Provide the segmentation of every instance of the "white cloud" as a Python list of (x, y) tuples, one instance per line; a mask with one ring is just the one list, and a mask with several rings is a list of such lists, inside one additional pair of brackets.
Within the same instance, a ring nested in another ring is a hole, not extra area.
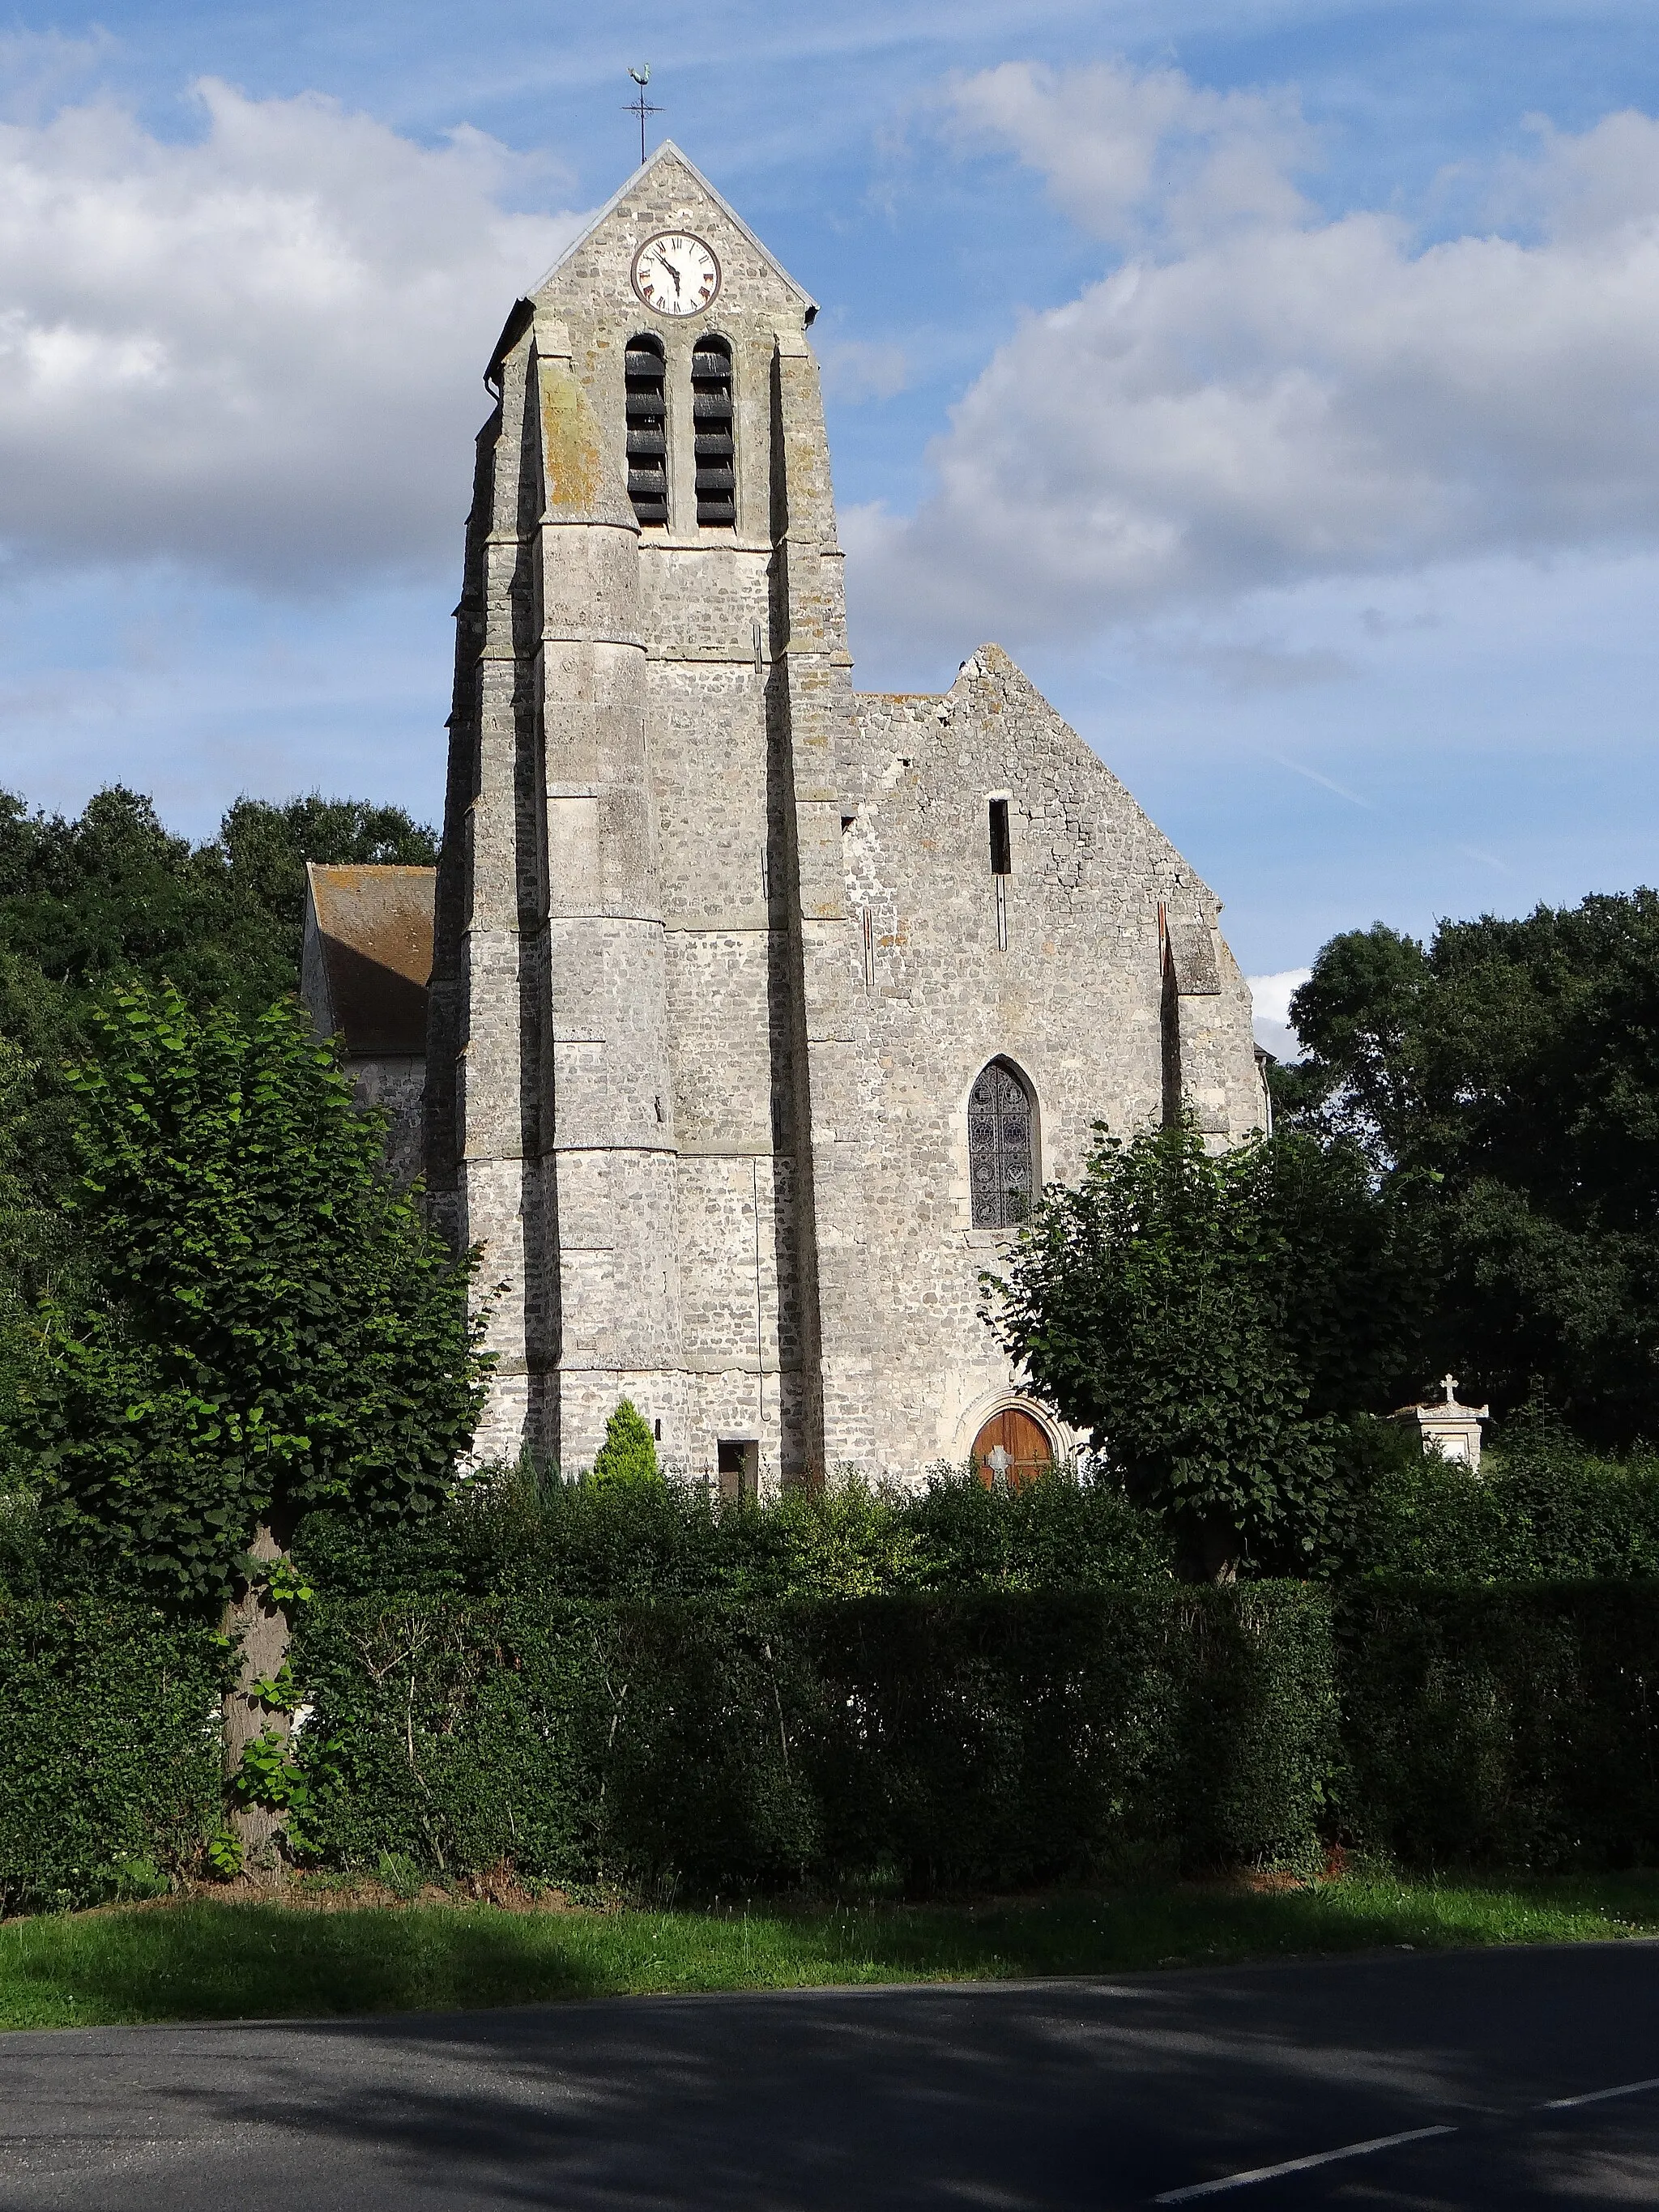
[(208, 80), (197, 88), (207, 127), (193, 143), (158, 141), (119, 107), (102, 101), (65, 109), (44, 124), (0, 125), (0, 540), (29, 566), (163, 556), (227, 576), (305, 586), (458, 560), (473, 434), (489, 406), (479, 377), (507, 307), (573, 234), (577, 217), (504, 212), (501, 198), (526, 166), (481, 133), (462, 130), (431, 149), (318, 95), (256, 101)]
[(896, 343), (827, 337), (819, 338), (817, 348), (826, 395), (849, 404), (891, 398), (908, 388), (911, 374), (909, 359), (905, 349)]
[(1511, 228), (1425, 244), (1398, 214), (1362, 211), (1320, 220), (1287, 182), (1304, 143), (1285, 100), (1201, 93), (1173, 71), (1080, 70), (1068, 76), (1007, 64), (956, 88), (957, 127), (972, 144), (994, 137), (1043, 173), (1052, 193), (1083, 226), (1139, 250), (1066, 306), (1031, 317), (1005, 343), (959, 404), (932, 455), (936, 487), (912, 519), (867, 507), (848, 517), (855, 580), (876, 627), (921, 624), (935, 635), (1083, 636), (1115, 622), (1334, 575), (1401, 573), (1446, 559), (1639, 546), (1659, 535), (1659, 123), (1633, 112), (1611, 116), (1577, 137), (1541, 129), (1534, 155), (1493, 179), (1494, 201)]
[(1310, 978), (1311, 969), (1304, 967), (1268, 975), (1247, 977), (1252, 994), (1254, 1027), (1256, 1042), (1280, 1060), (1293, 1060), (1300, 1058), (1302, 1048), (1290, 1024), (1289, 1002), (1295, 991)]
[(951, 94), (951, 122), (959, 144), (1008, 148), (1045, 175), (1051, 196), (1079, 223), (1100, 236), (1124, 244), (1153, 234), (1207, 235), (1232, 222), (1252, 220), (1297, 221), (1309, 210), (1288, 173), (1314, 162), (1318, 143), (1289, 91), (1217, 93), (1194, 86), (1175, 68), (1139, 72), (1122, 64), (1097, 64), (1063, 72), (1029, 63), (1010, 62), (957, 82)]
[(86, 89), (101, 67), (119, 54), (118, 41), (105, 29), (97, 27), (77, 37), (57, 32), (13, 31), (0, 34), (0, 113), (15, 121), (41, 119)]

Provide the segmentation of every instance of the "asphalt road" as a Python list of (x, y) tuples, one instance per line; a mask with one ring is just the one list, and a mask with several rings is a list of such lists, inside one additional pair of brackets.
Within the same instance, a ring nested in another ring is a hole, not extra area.
[[(1087, 1981), (603, 2002), (368, 2021), (22, 2033), (0, 2038), (0, 2206), (116, 2212), (454, 2212), (721, 2207), (721, 2212), (975, 2212), (1188, 2203), (1246, 2212), (1309, 2206), (1440, 2208), (1659, 2205), (1659, 1947), (1621, 1945), (1389, 1956)], [(1204, 2185), (1401, 2134), (1418, 2139), (1212, 2191)], [(1646, 2081), (1635, 2094), (1556, 2104)]]

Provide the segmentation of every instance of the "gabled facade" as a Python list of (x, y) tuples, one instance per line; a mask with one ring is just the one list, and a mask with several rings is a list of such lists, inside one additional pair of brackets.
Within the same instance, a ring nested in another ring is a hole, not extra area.
[(481, 434), (462, 596), (431, 999), (426, 1152), (433, 1211), (459, 1240), (483, 1245), (498, 1365), (480, 1452), (537, 1449), (584, 1466), (624, 1393), (658, 1427), (668, 1465), (731, 1490), (860, 1470), (912, 1479), (1016, 1411), (1049, 1449), (1066, 1441), (1020, 1394), (976, 1312), (978, 1278), (1042, 1179), (1076, 1172), (1097, 1118), (1125, 1130), (1188, 1104), (1219, 1142), (1262, 1121), (1247, 990), (1217, 930), (1218, 902), (1001, 652), (982, 647), (942, 699), (854, 696), (809, 299), (672, 145), (660, 149), (508, 319), (489, 374), (499, 403)]

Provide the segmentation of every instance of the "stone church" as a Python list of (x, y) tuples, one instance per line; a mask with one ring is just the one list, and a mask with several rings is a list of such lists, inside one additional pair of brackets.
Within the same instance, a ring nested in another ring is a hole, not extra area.
[(623, 1394), (653, 1422), (669, 1470), (737, 1495), (856, 1469), (902, 1481), (975, 1453), (1018, 1476), (1073, 1441), (1022, 1389), (979, 1315), (979, 1285), (1044, 1182), (1078, 1175), (1098, 1118), (1123, 1133), (1189, 1109), (1218, 1144), (1242, 1139), (1267, 1115), (1246, 985), (1218, 931), (1216, 897), (1000, 647), (981, 645), (942, 696), (854, 691), (810, 298), (672, 143), (654, 154), (507, 319), (491, 361), (466, 542), (429, 997), (423, 1140), (430, 1208), (455, 1239), (481, 1246), (496, 1368), (480, 1452), (514, 1455), (526, 1441), (573, 1470), (588, 1463)]

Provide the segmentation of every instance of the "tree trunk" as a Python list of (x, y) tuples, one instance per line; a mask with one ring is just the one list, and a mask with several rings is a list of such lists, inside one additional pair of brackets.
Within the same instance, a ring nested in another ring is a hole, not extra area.
[[(262, 1591), (246, 1580), (240, 1582), (222, 1620), (223, 1632), (240, 1641), (240, 1661), (236, 1682), (222, 1700), (225, 1768), (228, 1779), (234, 1777), (247, 1744), (264, 1734), (273, 1731), (286, 1739), (292, 1729), (289, 1714), (271, 1710), (251, 1692), (253, 1683), (277, 1674), (288, 1656), (291, 1629), (286, 1611), (266, 1601)], [(286, 1868), (281, 1848), (284, 1815), (280, 1810), (234, 1801), (229, 1824), (242, 1845), (244, 1871), (253, 1879), (280, 1884), (285, 1878)], [(271, 1527), (261, 1523), (248, 1547), (249, 1556), (261, 1562), (274, 1562), (286, 1554)]]

